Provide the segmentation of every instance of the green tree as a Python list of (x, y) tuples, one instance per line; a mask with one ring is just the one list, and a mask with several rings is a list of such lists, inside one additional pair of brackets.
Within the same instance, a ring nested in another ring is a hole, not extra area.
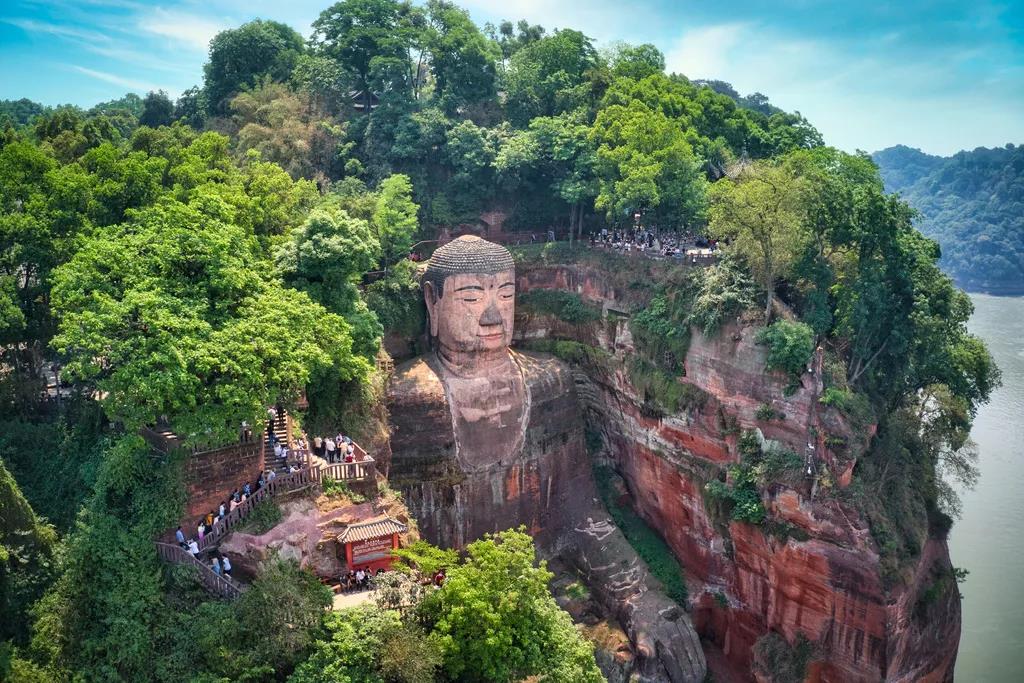
[(301, 35), (290, 27), (280, 22), (258, 19), (246, 23), (235, 29), (221, 31), (210, 42), (209, 60), (204, 67), (205, 83), (204, 88), (206, 102), (210, 115), (225, 113), (227, 102), (233, 95), (265, 78), (275, 81), (288, 81), (299, 56), (305, 51), (305, 43)]
[(54, 306), (60, 313), (60, 327), (52, 345), (67, 358), (66, 376), (92, 385), (103, 392), (108, 413), (131, 431), (167, 415), (178, 432), (193, 442), (233, 438), (242, 419), (256, 424), (267, 404), (295, 400), (315, 370), (331, 367), (338, 382), (359, 377), (367, 369), (364, 362), (353, 357), (349, 325), (296, 291), (282, 288), (267, 276), (268, 264), (257, 257), (255, 239), (239, 228), (197, 208), (166, 199), (133, 215), (133, 220), (87, 239), (76, 256), (54, 274)]
[(444, 585), (424, 600), (420, 612), (428, 622), (431, 635), (443, 652), (445, 672), (454, 679), (510, 682), (536, 675), (550, 681), (603, 681), (594, 659), (592, 648), (575, 629), (568, 615), (558, 607), (547, 587), (552, 576), (543, 562), (537, 567), (533, 540), (522, 531), (508, 530), (468, 544), (465, 563), (449, 569)]
[(432, 683), (440, 663), (440, 655), (436, 645), (414, 626), (403, 624), (398, 612), (383, 610), (369, 605), (327, 614), (323, 624), (325, 635), (314, 644), (312, 653), (287, 680), (291, 683)]
[(312, 211), (306, 221), (292, 232), (291, 239), (280, 246), (275, 253), (277, 266), (287, 283), (308, 293), (310, 297), (335, 313), (342, 315), (351, 326), (354, 353), (370, 358), (375, 356), (383, 330), (372, 311), (368, 309), (359, 292), (357, 285), (364, 274), (375, 267), (381, 256), (381, 246), (366, 220), (351, 217), (341, 209), (320, 208)]
[(497, 57), (495, 50), (472, 21), (467, 11), (446, 0), (427, 0), (428, 25), (423, 39), (430, 56), (430, 66), (435, 79), (436, 92), (444, 109), (450, 112), (494, 98), (496, 73), (495, 64)]
[(418, 226), (418, 215), (419, 207), (412, 199), (412, 184), (406, 175), (396, 174), (385, 179), (378, 188), (376, 204), (372, 221), (382, 252), (381, 264), (387, 268), (409, 255)]
[(624, 44), (616, 47), (611, 56), (610, 65), (614, 76), (640, 80), (650, 75), (663, 73), (665, 68), (665, 59), (663, 53), (651, 44), (632, 45)]
[(724, 178), (711, 186), (708, 231), (717, 238), (728, 241), (728, 250), (736, 253), (744, 258), (766, 291), (765, 321), (771, 318), (776, 279), (787, 274), (809, 240), (805, 220), (805, 184), (788, 169), (778, 164), (755, 163), (741, 168), (734, 180)]
[(369, 112), (373, 93), (382, 94), (386, 88), (410, 93), (416, 76), (409, 51), (418, 40), (417, 13), (409, 3), (392, 0), (343, 0), (323, 11), (313, 23), (313, 34), (310, 40), (314, 53), (336, 61), (351, 77), (365, 111)]
[(620, 222), (635, 211), (649, 212), (646, 222), (653, 221), (660, 226), (673, 228), (694, 223), (703, 213), (705, 181), (691, 147), (678, 124), (659, 111), (654, 111), (637, 99), (626, 105), (612, 105), (602, 110), (595, 121), (591, 136), (597, 147), (599, 186), (595, 207), (605, 212), (609, 222)]
[(589, 38), (577, 31), (563, 28), (552, 35), (528, 42), (511, 56), (503, 78), (509, 122), (519, 127), (526, 127), (535, 116), (552, 116), (565, 111), (570, 111), (587, 103), (591, 95), (589, 73), (598, 65), (598, 55)]
[(169, 125), (174, 119), (174, 104), (170, 99), (165, 91), (149, 91), (143, 102), (143, 110), (139, 118), (140, 125), (155, 127)]

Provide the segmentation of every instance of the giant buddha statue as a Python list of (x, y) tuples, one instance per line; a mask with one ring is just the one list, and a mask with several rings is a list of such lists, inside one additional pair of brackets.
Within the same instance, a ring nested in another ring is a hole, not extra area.
[(397, 368), (388, 387), (392, 459), (389, 479), (402, 493), (424, 536), (433, 543), (458, 549), (487, 533), (526, 525), (544, 555), (561, 558), (578, 569), (595, 594), (618, 619), (632, 641), (647, 681), (703, 681), (705, 664), (698, 638), (684, 610), (669, 599), (599, 503), (584, 440), (584, 422), (570, 368), (552, 356), (511, 350), (516, 288), (514, 261), (506, 248), (473, 236), (462, 236), (435, 250), (421, 282), (429, 319), (432, 351)]

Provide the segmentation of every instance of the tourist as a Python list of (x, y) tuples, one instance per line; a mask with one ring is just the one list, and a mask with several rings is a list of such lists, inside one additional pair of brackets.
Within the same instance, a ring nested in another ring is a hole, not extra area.
[(217, 557), (213, 556), (211, 563), (211, 567), (215, 574), (220, 575), (221, 573), (221, 565)]
[(181, 526), (178, 526), (175, 535), (176, 540), (181, 547), (186, 547), (186, 543), (184, 534)]
[(218, 515), (218, 519), (223, 519), (226, 514), (226, 502), (222, 501), (219, 506)]
[(356, 571), (355, 577), (357, 589), (362, 590), (364, 584), (365, 578), (365, 574), (361, 568)]
[(214, 515), (213, 511), (209, 511), (204, 519), (205, 524), (208, 529), (212, 529), (214, 522)]
[(313, 451), (314, 455), (320, 458), (323, 458), (325, 454), (325, 446), (323, 440), (320, 436), (314, 437), (313, 447)]
[(195, 539), (191, 539), (188, 544), (188, 552), (195, 558), (197, 557), (200, 551), (197, 543)]
[(222, 556), (222, 568), (224, 575), (230, 577), (231, 575), (232, 567), (229, 558), (226, 556)]
[(275, 470), (272, 469), (268, 472), (267, 477), (267, 484), (275, 479), (277, 475)]
[(439, 588), (442, 587), (446, 577), (444, 568), (440, 568), (433, 578), (433, 582), (435, 586)]
[(265, 482), (264, 475), (264, 471), (261, 470), (257, 478), (256, 483), (256, 491), (262, 488)]
[(250, 482), (245, 482), (243, 486), (243, 496), (246, 497), (251, 496), (252, 492), (252, 488)]
[(229, 504), (229, 512), (233, 512), (239, 504), (239, 499), (237, 495), (233, 495), (230, 499)]
[(274, 451), (275, 457), (279, 459), (282, 455), (284, 449), (280, 442), (275, 442), (273, 449)]
[(197, 528), (197, 533), (199, 541), (203, 540), (205, 535), (206, 527), (204, 522), (201, 520)]
[(352, 446), (348, 446), (345, 456), (344, 460), (346, 463), (350, 463), (354, 461), (354, 450)]
[(328, 463), (335, 463), (336, 443), (332, 438), (328, 437), (325, 441), (326, 458)]

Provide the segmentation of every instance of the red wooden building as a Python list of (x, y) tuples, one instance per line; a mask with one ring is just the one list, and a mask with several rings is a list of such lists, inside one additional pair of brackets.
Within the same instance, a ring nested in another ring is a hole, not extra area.
[(344, 546), (346, 564), (349, 570), (355, 571), (359, 569), (375, 572), (379, 569), (390, 570), (393, 559), (392, 550), (399, 548), (399, 534), (407, 532), (409, 527), (389, 516), (385, 516), (350, 525), (337, 537), (338, 546)]

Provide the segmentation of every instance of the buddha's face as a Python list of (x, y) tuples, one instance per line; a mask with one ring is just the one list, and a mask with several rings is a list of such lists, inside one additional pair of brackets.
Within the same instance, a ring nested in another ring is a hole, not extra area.
[(439, 296), (432, 283), (425, 283), (424, 288), (430, 320), (432, 335), (436, 336), (442, 348), (464, 353), (496, 351), (509, 346), (512, 339), (515, 294), (514, 271), (510, 269), (493, 275), (485, 274), (462, 273), (447, 276), (443, 285), (443, 295)]

